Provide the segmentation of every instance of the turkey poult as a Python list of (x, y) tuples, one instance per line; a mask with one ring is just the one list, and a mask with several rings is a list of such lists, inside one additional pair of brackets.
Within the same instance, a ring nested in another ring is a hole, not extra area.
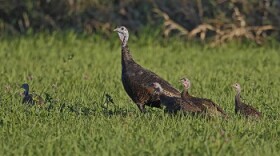
[(36, 94), (29, 94), (29, 85), (25, 83), (26, 84), (22, 84), (21, 88), (25, 89), (24, 90), (23, 95), (24, 96), (22, 102), (23, 103), (32, 104), (32, 105), (36, 104), (40, 105), (44, 104), (44, 102), (43, 98)]
[(259, 118), (261, 117), (261, 113), (251, 106), (246, 104), (241, 101), (241, 95), (240, 97), (241, 89), (240, 84), (236, 83), (231, 86), (235, 89), (237, 93), (235, 97), (235, 112), (236, 114), (239, 113), (245, 116), (246, 117), (252, 117)]
[(156, 107), (160, 108), (161, 107), (160, 102), (158, 95), (152, 94), (147, 91), (147, 87), (146, 84), (150, 84), (154, 82), (159, 82), (162, 86), (162, 87), (165, 91), (165, 93), (173, 96), (177, 96), (180, 97), (180, 92), (176, 89), (172, 87), (169, 83), (154, 73), (142, 67), (134, 61), (131, 55), (127, 44), (129, 36), (128, 30), (123, 26), (117, 28), (113, 31), (116, 31), (121, 41), (121, 52), (122, 74), (122, 82), (125, 90), (129, 96), (133, 101), (137, 105), (141, 112), (145, 112), (145, 105), (151, 106), (152, 107)]
[(223, 109), (216, 104), (212, 101), (209, 99), (195, 97), (191, 96), (188, 92), (189, 87), (190, 89), (191, 84), (190, 80), (189, 80), (186, 78), (182, 78), (181, 81), (184, 87), (184, 89), (181, 94), (182, 99), (191, 101), (192, 102), (197, 106), (204, 112), (211, 116), (216, 116), (216, 115), (220, 116), (227, 117), (227, 116)]
[(180, 97), (175, 97), (166, 95), (165, 91), (161, 86), (159, 83), (156, 82), (149, 85), (147, 86), (149, 87), (148, 90), (151, 94), (155, 94), (159, 96), (160, 100), (162, 105), (164, 105), (167, 112), (170, 113), (177, 113), (178, 111), (182, 111), (185, 113), (201, 113), (202, 111), (199, 107), (195, 106), (191, 101), (185, 100), (184, 100)]

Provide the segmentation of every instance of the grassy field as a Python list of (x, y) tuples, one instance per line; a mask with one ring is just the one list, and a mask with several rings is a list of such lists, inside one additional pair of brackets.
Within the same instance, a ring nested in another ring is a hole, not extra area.
[[(280, 43), (271, 43), (263, 47), (247, 44), (238, 45), (233, 43), (217, 48), (212, 48), (193, 43), (187, 43), (175, 38), (171, 40), (159, 40), (155, 37), (149, 37), (149, 33), (138, 38), (132, 36), (129, 43), (132, 54), (136, 61), (145, 67), (155, 72), (167, 80), (181, 91), (182, 87), (178, 81), (181, 77), (186, 76), (192, 81), (191, 93), (197, 96), (210, 98), (224, 108), (231, 118), (226, 121), (219, 119), (208, 119), (180, 115), (174, 116), (167, 115), (161, 110), (153, 108), (148, 108), (148, 113), (141, 114), (125, 92), (121, 83), (120, 43), (115, 33), (110, 39), (103, 39), (98, 36), (78, 36), (73, 33), (54, 33), (50, 35), (43, 34), (20, 37), (0, 38), (0, 87), (0, 155), (224, 155), (280, 155), (280, 120), (279, 116), (280, 108), (280, 58)], [(247, 120), (234, 114), (234, 97), (235, 93), (231, 87), (233, 82), (239, 82), (243, 88), (242, 93), (244, 99), (260, 110), (264, 114), (264, 118), (259, 121)], [(47, 105), (43, 108), (28, 106), (21, 104), (20, 85), (25, 82), (30, 83), (30, 90), (40, 94), (45, 98), (48, 93)], [(107, 102), (110, 95), (115, 104)]]

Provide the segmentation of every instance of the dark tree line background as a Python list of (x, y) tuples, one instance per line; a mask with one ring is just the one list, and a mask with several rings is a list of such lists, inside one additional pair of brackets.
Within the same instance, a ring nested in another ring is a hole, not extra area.
[(149, 26), (155, 26), (161, 28), (163, 35), (167, 37), (174, 34), (183, 36), (189, 39), (211, 40), (213, 44), (218, 44), (236, 38), (246, 38), (261, 44), (268, 35), (279, 40), (280, 16), (280, 0), (171, 0), (76, 0), (0, 0), (0, 33), (13, 34), (23, 34), (32, 30), (32, 32), (44, 31), (63, 30), (71, 29), (79, 32), (94, 33), (98, 31), (108, 34), (118, 25), (126, 25), (131, 31), (135, 31), (142, 27)]

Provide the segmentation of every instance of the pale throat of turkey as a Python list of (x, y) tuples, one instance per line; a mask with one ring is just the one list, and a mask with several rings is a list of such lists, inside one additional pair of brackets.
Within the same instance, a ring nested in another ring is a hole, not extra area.
[(125, 47), (127, 44), (126, 37), (124, 35), (122, 42), (122, 46)]
[(187, 90), (190, 88), (190, 84), (188, 82), (184, 82), (183, 85), (184, 85), (184, 89)]
[(122, 32), (118, 32), (119, 37), (122, 43), (122, 47), (125, 47), (127, 44), (128, 38), (128, 34)]
[(127, 44), (127, 39), (125, 35), (123, 35), (123, 37), (121, 38), (123, 38), (121, 42), (122, 42), (122, 47), (125, 47)]

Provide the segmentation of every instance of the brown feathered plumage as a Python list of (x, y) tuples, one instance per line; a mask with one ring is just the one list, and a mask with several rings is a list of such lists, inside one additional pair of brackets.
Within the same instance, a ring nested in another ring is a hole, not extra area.
[(127, 43), (129, 35), (128, 30), (123, 26), (120, 27), (113, 30), (117, 32), (122, 43), (121, 58), (122, 68), (122, 82), (125, 90), (129, 96), (136, 104), (140, 110), (140, 111), (144, 112), (145, 110), (145, 105), (147, 105), (153, 107), (160, 107), (160, 100), (158, 96), (156, 95), (151, 94), (147, 91), (146, 84), (149, 84), (153, 82), (158, 82), (161, 84), (165, 91), (165, 93), (174, 96), (180, 96), (180, 92), (176, 89), (172, 87), (169, 83), (160, 77), (156, 74), (142, 67), (134, 61), (130, 53)]
[(190, 81), (186, 78), (182, 78), (181, 81), (184, 87), (184, 89), (181, 94), (182, 99), (186, 100), (190, 100), (192, 102), (202, 110), (210, 115), (214, 115), (214, 116), (218, 115), (226, 117), (227, 116), (224, 110), (219, 106), (212, 101), (212, 100), (204, 98), (200, 98), (191, 96), (188, 92), (188, 88), (189, 89), (191, 85)]
[(241, 91), (241, 89), (240, 84), (236, 83), (231, 86), (236, 90), (237, 93), (235, 97), (235, 112), (236, 114), (240, 113), (240, 114), (245, 116), (246, 117), (251, 117), (260, 118), (262, 116), (260, 112), (251, 106), (242, 102), (241, 99), (240, 95)]
[(155, 94), (159, 95), (161, 103), (161, 104), (165, 106), (165, 110), (170, 113), (176, 113), (179, 111), (181, 111), (185, 113), (202, 113), (202, 110), (191, 102), (192, 101), (186, 100), (184, 100), (180, 97), (169, 96), (165, 94), (164, 95), (164, 90), (159, 83), (156, 82), (149, 85), (150, 88), (148, 89), (151, 94)]

